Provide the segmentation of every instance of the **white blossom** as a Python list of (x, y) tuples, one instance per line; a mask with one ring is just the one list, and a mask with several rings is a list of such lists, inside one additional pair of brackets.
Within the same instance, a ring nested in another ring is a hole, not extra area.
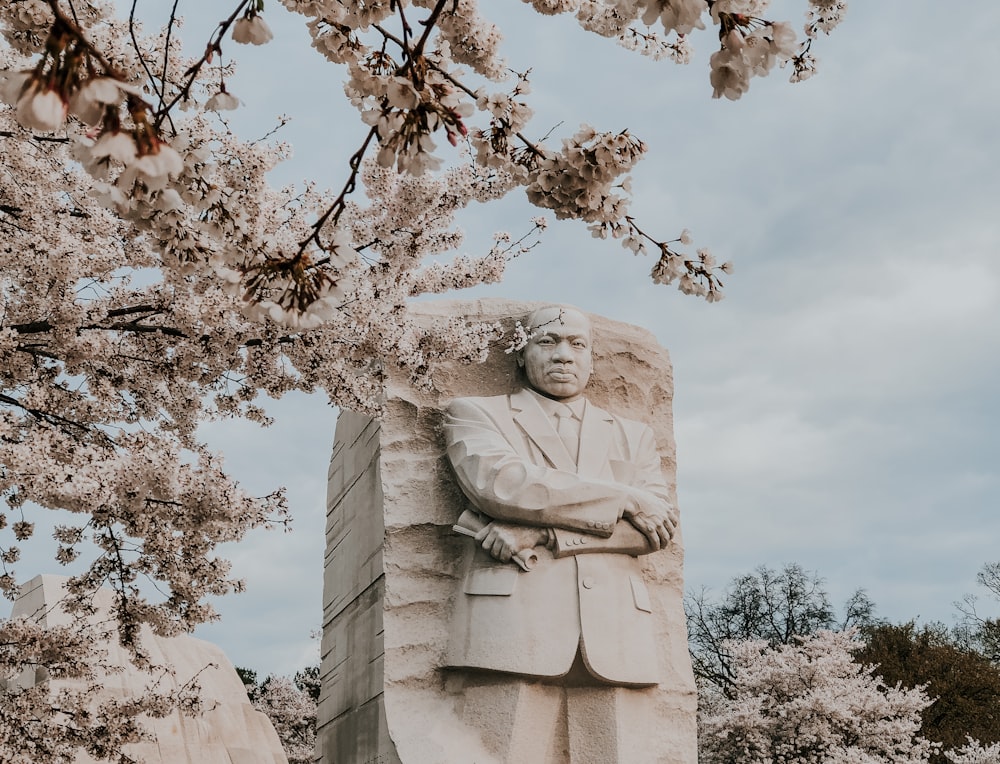
[(16, 109), (17, 120), (23, 126), (27, 128), (45, 132), (57, 130), (63, 125), (68, 111), (68, 105), (63, 99), (60, 93), (52, 89), (45, 89), (32, 82), (21, 95), (17, 102)]
[(705, 0), (644, 0), (645, 10), (642, 18), (645, 24), (650, 25), (659, 20), (667, 32), (674, 31), (679, 34), (687, 34), (696, 29), (704, 29), (703, 14), (709, 9)]
[(137, 96), (141, 96), (141, 89), (127, 84), (115, 78), (103, 76), (90, 78), (74, 93), (69, 102), (69, 112), (88, 125), (96, 125), (100, 123), (108, 106), (120, 104), (124, 94), (131, 93)]
[(238, 109), (241, 103), (239, 99), (223, 89), (210, 98), (205, 104), (205, 109), (209, 111), (222, 111)]
[(0, 71), (0, 99), (5, 103), (13, 105), (17, 104), (29, 83), (34, 81), (31, 71)]
[(948, 751), (944, 753), (952, 764), (1000, 764), (1000, 741), (984, 747), (980, 742), (968, 737), (966, 745), (961, 748)]
[(867, 764), (926, 764), (933, 745), (920, 735), (922, 711), (932, 703), (923, 689), (888, 687), (874, 673), (874, 668), (854, 662), (852, 633), (820, 631), (793, 644), (769, 648), (765, 642), (729, 642), (726, 646), (734, 673), (733, 696), (729, 698), (708, 690), (700, 700), (699, 746), (703, 758), (745, 764), (770, 764), (775, 761), (793, 761), (802, 764), (825, 764), (829, 762), (863, 762)]
[(270, 28), (261, 15), (256, 14), (242, 17), (233, 24), (232, 37), (235, 42), (242, 44), (263, 45), (273, 39), (273, 34)]

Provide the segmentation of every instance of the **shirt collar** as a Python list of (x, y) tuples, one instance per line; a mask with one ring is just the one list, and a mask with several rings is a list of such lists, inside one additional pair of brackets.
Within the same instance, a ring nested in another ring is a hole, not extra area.
[(587, 404), (586, 398), (582, 397), (570, 402), (560, 402), (547, 397), (529, 387), (524, 388), (529, 391), (535, 398), (544, 412), (551, 417), (556, 417), (558, 411), (568, 408), (576, 419), (582, 421)]

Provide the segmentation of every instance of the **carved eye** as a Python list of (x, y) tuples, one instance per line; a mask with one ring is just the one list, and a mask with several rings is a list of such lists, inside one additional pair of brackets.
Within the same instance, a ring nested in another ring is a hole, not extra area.
[(587, 347), (587, 343), (582, 340), (577, 340), (573, 342), (573, 348), (584, 349)]

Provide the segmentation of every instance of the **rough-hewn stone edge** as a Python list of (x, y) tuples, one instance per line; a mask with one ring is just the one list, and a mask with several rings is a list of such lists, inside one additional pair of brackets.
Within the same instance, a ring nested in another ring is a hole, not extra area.
[(328, 479), (326, 542), (323, 600), (323, 636), (321, 644), (321, 694), (318, 712), (317, 761), (341, 764), (400, 764), (388, 730), (384, 705), (384, 678), (383, 607), (385, 582), (382, 555), (384, 521), (380, 463), (380, 423), (372, 418), (343, 410), (338, 419)]

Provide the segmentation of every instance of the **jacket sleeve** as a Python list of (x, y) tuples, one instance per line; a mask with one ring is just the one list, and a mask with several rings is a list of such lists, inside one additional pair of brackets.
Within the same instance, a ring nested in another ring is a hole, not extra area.
[(655, 497), (665, 504), (671, 505), (670, 494), (670, 489), (662, 468), (660, 455), (656, 446), (654, 433), (648, 425), (636, 423), (630, 423), (641, 428), (638, 438), (638, 446), (634, 455), (634, 461), (636, 465), (635, 478), (627, 482), (634, 487)]
[[(636, 496), (642, 496), (648, 502), (661, 502), (670, 506), (669, 487), (664, 476), (653, 432), (648, 426), (637, 423), (622, 424), (632, 429), (629, 440), (637, 444), (628, 461), (612, 462), (612, 469), (616, 477), (636, 489)], [(551, 548), (555, 558), (591, 553), (615, 553), (636, 556), (657, 551), (651, 546), (646, 537), (627, 520), (619, 519), (610, 538), (595, 537), (590, 530), (576, 531), (555, 528), (551, 529), (553, 541)]]
[(597, 537), (588, 533), (573, 531), (557, 528), (551, 529), (554, 541), (550, 548), (554, 557), (559, 558), (590, 553), (602, 553), (625, 554), (636, 556), (657, 551), (653, 549), (646, 537), (627, 520), (619, 520), (611, 536), (607, 538)]
[(610, 537), (622, 513), (626, 500), (634, 489), (625, 484), (608, 480), (587, 479), (574, 473), (536, 464), (517, 453), (484, 408), (473, 400), (460, 398), (452, 401), (446, 409), (445, 428), (447, 454), (463, 492), (479, 510), (493, 519), (530, 525), (581, 531), (600, 537)]

